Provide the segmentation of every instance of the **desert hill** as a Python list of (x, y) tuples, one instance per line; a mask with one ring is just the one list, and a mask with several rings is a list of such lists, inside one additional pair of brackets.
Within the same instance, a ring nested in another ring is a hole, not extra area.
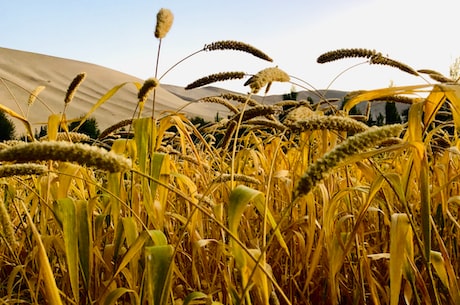
[[(131, 118), (137, 104), (137, 89), (133, 83), (143, 84), (143, 80), (124, 73), (94, 64), (34, 53), (0, 47), (0, 103), (27, 118), (35, 130), (45, 124), (49, 115), (53, 113), (62, 113), (64, 106), (64, 99), (66, 91), (71, 81), (78, 73), (86, 72), (87, 76), (66, 110), (67, 119), (74, 119), (86, 114), (97, 101), (112, 88), (121, 84), (126, 83), (117, 93), (93, 113), (92, 117), (96, 119), (101, 130), (125, 119)], [(220, 88), (211, 86), (190, 90), (174, 85), (161, 84), (156, 93), (156, 104), (155, 109), (158, 115), (170, 111), (183, 113), (190, 117), (198, 116), (210, 121), (214, 120), (217, 111), (222, 118), (229, 114), (226, 108), (218, 104), (200, 103), (195, 101), (207, 96), (217, 96), (228, 91)], [(46, 86), (45, 90), (40, 93), (39, 98), (29, 107), (27, 103), (30, 93), (38, 86)], [(264, 97), (258, 96), (253, 97), (267, 104), (271, 104), (282, 100), (282, 95), (269, 95)], [(325, 94), (327, 98), (335, 98), (342, 99), (347, 92), (332, 90), (319, 92)], [(312, 91), (299, 91), (297, 100), (304, 100), (310, 97), (315, 101), (319, 99)], [(371, 110), (376, 117), (380, 111), (384, 114), (384, 103), (376, 103)], [(24, 133), (24, 128), (19, 121), (12, 119), (15, 123), (18, 135)], [(143, 116), (151, 114), (151, 103), (146, 103)]]

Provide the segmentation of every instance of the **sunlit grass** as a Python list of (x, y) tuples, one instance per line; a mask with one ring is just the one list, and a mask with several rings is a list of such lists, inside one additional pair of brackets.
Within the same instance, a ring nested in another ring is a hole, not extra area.
[[(251, 94), (238, 96), (230, 94), (206, 98), (202, 102), (223, 104), (233, 112), (232, 116), (199, 127), (178, 110), (142, 117), (144, 103), (155, 102), (155, 88), (161, 85), (155, 77), (142, 84), (135, 83), (140, 95), (132, 97), (139, 102), (131, 118), (113, 124), (91, 145), (75, 144), (76, 132), (69, 131), (66, 115), (52, 114), (48, 119), (47, 142), (34, 139), (27, 118), (1, 105), (2, 110), (26, 125), (32, 143), (6, 142), (0, 146), (1, 169), (9, 174), (1, 178), (0, 301), (6, 304), (406, 304), (459, 304), (460, 236), (460, 144), (457, 137), (460, 124), (460, 87), (456, 82), (385, 88), (354, 94), (343, 107), (329, 115), (319, 106), (333, 102), (324, 99), (315, 104), (304, 101), (281, 101), (273, 105), (258, 104)], [(369, 128), (347, 114), (357, 103), (402, 96), (410, 106), (407, 124)], [(326, 58), (365, 57), (375, 64), (387, 64), (412, 74), (412, 68), (368, 50), (350, 49), (326, 53)], [(265, 86), (267, 93), (273, 81), (290, 82), (287, 74), (276, 67), (253, 74), (248, 83), (254, 93)], [(233, 50), (246, 52), (266, 60), (272, 59), (252, 46), (234, 41), (223, 41), (205, 46), (204, 51)], [(120, 84), (101, 97), (84, 118), (89, 116), (126, 84)], [(452, 120), (439, 122), (435, 117), (444, 104), (452, 115)], [(223, 74), (205, 79), (205, 83), (234, 79), (235, 74)], [(79, 87), (71, 84), (64, 105), (70, 102)], [(124, 127), (123, 137), (109, 138)], [(33, 91), (34, 100), (43, 89)], [(159, 35), (163, 40), (170, 26)], [(80, 83), (85, 78), (80, 75), (76, 79)], [(11, 168), (22, 170), (11, 174)]]

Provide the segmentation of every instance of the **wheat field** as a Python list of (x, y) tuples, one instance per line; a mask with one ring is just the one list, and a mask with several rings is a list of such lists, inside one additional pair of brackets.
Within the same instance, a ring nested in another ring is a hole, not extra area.
[[(419, 77), (420, 85), (351, 92), (341, 108), (318, 92), (319, 102), (284, 100), (268, 105), (253, 98), (261, 90), (267, 94), (273, 81), (293, 84), (301, 88), (311, 88), (308, 83), (272, 65), (254, 74), (240, 71), (217, 72), (191, 82), (186, 89), (190, 90), (218, 82), (244, 78), (249, 93), (211, 96), (199, 100), (203, 107), (210, 103), (224, 105), (231, 115), (212, 122), (196, 124), (179, 110), (155, 113), (155, 90), (161, 87), (162, 77), (172, 69), (180, 69), (181, 60), (162, 74), (158, 71), (143, 83), (136, 83), (138, 104), (130, 119), (116, 122), (95, 139), (70, 129), (66, 111), (87, 75), (79, 73), (70, 84), (62, 104), (63, 112), (47, 117), (47, 138), (36, 139), (27, 118), (0, 103), (0, 110), (21, 122), (28, 135), (22, 141), (0, 142), (1, 203), (0, 208), (0, 304), (372, 304), (460, 304), (460, 141), (460, 86), (458, 80), (427, 69), (418, 70), (375, 51), (355, 48), (330, 51), (317, 58), (318, 63), (360, 58), (367, 64), (388, 66)], [(365, 122), (370, 114), (352, 115), (349, 111), (362, 102), (371, 108), (375, 100), (389, 100), (410, 105), (406, 123), (370, 127)], [(199, 52), (245, 52), (251, 60), (273, 61), (271, 57), (249, 44), (236, 41), (216, 41), (183, 58), (187, 61)], [(168, 8), (158, 11), (155, 36), (158, 40), (158, 58), (174, 18)], [(101, 98), (83, 118), (88, 118), (116, 92), (118, 86)], [(30, 99), (21, 103), (30, 106), (45, 88), (30, 88)], [(152, 111), (146, 114), (146, 103)]]

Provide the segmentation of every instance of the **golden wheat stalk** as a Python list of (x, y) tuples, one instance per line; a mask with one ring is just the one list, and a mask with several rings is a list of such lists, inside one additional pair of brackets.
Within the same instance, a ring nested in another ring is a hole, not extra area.
[(157, 14), (157, 21), (155, 31), (155, 36), (156, 38), (161, 39), (165, 37), (170, 30), (172, 26), (174, 18), (174, 16), (170, 10), (165, 8), (161, 8)]
[(253, 99), (248, 96), (241, 95), (237, 94), (229, 93), (224, 93), (219, 96), (230, 101), (235, 101), (242, 104), (246, 104), (249, 106), (257, 106), (261, 105), (260, 103)]
[(238, 109), (233, 105), (225, 99), (219, 97), (213, 96), (209, 96), (211, 97), (206, 97), (199, 100), (199, 102), (207, 103), (211, 103), (220, 104), (224, 106), (234, 113), (238, 113)]
[(416, 76), (418, 76), (419, 75), (416, 70), (405, 64), (395, 60), (382, 56), (374, 56), (370, 58), (370, 64), (378, 64), (392, 67), (400, 69), (400, 70)]
[(332, 61), (339, 60), (345, 58), (371, 58), (375, 56), (381, 56), (381, 53), (376, 52), (375, 50), (371, 50), (362, 48), (353, 48), (349, 49), (340, 49), (326, 52), (320, 55), (317, 59), (317, 63), (327, 63)]
[(84, 80), (86, 78), (86, 74), (85, 72), (81, 72), (83, 73), (78, 74), (72, 81), (67, 90), (66, 93), (64, 101), (66, 105), (71, 102), (78, 88)]
[(290, 129), (294, 131), (301, 131), (326, 130), (345, 131), (348, 133), (353, 134), (363, 132), (369, 128), (367, 125), (356, 120), (348, 117), (336, 116), (328, 116), (314, 115), (301, 120), (292, 123), (286, 124)]
[(290, 78), (288, 74), (282, 70), (276, 67), (271, 67), (260, 71), (256, 74), (246, 81), (245, 86), (249, 85), (252, 93), (257, 94), (263, 86), (267, 86), (265, 93), (267, 93), (272, 82), (276, 81), (279, 82), (289, 82)]
[(111, 172), (118, 172), (131, 169), (131, 161), (126, 158), (98, 147), (92, 146), (85, 144), (51, 141), (49, 142), (34, 142), (23, 144), (19, 144), (10, 148), (4, 149), (0, 151), (0, 160), (13, 162), (24, 163), (38, 161), (54, 160), (55, 161), (74, 162), (82, 165), (91, 166)]
[(397, 136), (401, 133), (403, 126), (399, 124), (389, 125), (381, 127), (371, 127), (365, 131), (348, 138), (343, 142), (327, 153), (311, 165), (310, 165), (305, 173), (300, 179), (294, 191), (294, 199), (307, 194), (322, 180), (327, 177), (330, 171), (342, 161), (363, 151), (374, 146), (388, 138)]
[(188, 90), (208, 85), (215, 82), (231, 80), (236, 79), (241, 79), (247, 74), (243, 72), (222, 72), (220, 73), (212, 74), (201, 78), (189, 84), (185, 87), (185, 90)]
[(1, 165), (0, 166), (0, 177), (22, 176), (25, 175), (39, 175), (43, 174), (47, 171), (47, 167), (43, 165), (28, 163), (24, 164)]
[(262, 51), (248, 44), (242, 42), (229, 40), (224, 41), (220, 41), (214, 42), (210, 44), (206, 44), (203, 49), (204, 51), (225, 50), (233, 50), (242, 51), (250, 54), (261, 59), (271, 62), (274, 60)]

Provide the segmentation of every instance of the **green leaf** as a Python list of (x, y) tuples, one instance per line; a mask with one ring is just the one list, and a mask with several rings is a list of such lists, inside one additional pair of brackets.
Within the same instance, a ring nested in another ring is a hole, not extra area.
[(79, 263), (78, 240), (77, 224), (76, 209), (74, 201), (70, 198), (57, 199), (55, 206), (55, 212), (60, 219), (62, 224), (65, 250), (68, 268), (68, 272), (72, 290), (76, 303), (79, 303), (79, 280), (78, 269)]
[(391, 216), (390, 239), (390, 305), (396, 305), (398, 304), (401, 287), (402, 277), (406, 263), (410, 256), (414, 253), (410, 250), (413, 245), (413, 238), (412, 229), (409, 222), (408, 216), (405, 214), (394, 214)]
[(103, 303), (103, 305), (109, 305), (116, 304), (117, 300), (122, 296), (127, 293), (129, 293), (133, 294), (136, 300), (136, 303), (134, 304), (139, 304), (138, 300), (139, 298), (136, 292), (133, 290), (121, 287), (119, 287), (110, 292), (105, 299)]
[(158, 246), (145, 247), (146, 285), (147, 291), (146, 295), (149, 300), (153, 300), (153, 305), (164, 305), (168, 304), (168, 300), (170, 293), (172, 268), (172, 264), (174, 253), (174, 248), (170, 245), (164, 245)]
[(93, 258), (93, 251), (92, 228), (92, 222), (88, 208), (88, 202), (85, 200), (78, 200), (75, 202), (76, 206), (76, 213), (78, 221), (78, 246), (80, 262), (85, 284), (87, 289), (91, 287), (90, 283)]
[(187, 295), (182, 304), (183, 305), (187, 305), (191, 302), (195, 300), (208, 298), (209, 297), (205, 294), (201, 292), (192, 292)]

